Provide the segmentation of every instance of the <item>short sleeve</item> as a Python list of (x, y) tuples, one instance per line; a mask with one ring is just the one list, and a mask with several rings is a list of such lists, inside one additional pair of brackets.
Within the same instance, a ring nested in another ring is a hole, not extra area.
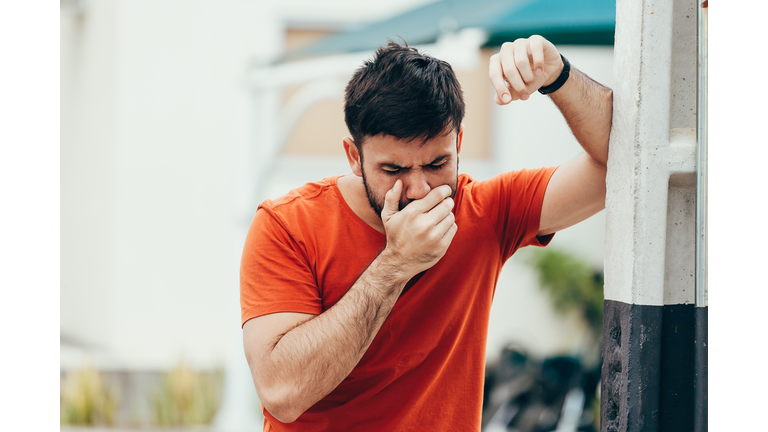
[(323, 311), (315, 276), (307, 259), (300, 246), (300, 241), (293, 237), (279, 217), (268, 206), (262, 205), (258, 209), (249, 229), (242, 256), (240, 275), (241, 325), (250, 319), (260, 316), (280, 312), (289, 312), (319, 314)]
[(554, 234), (538, 237), (543, 200), (549, 180), (558, 167), (550, 167), (538, 169), (525, 169), (501, 174), (490, 179), (473, 183), (472, 197), (481, 207), (495, 229), (500, 243), (502, 256), (505, 261), (518, 249), (527, 246), (546, 246), (551, 240)]

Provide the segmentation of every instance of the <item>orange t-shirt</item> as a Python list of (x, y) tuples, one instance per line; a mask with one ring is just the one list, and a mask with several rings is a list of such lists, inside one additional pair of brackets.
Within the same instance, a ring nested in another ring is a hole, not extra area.
[[(480, 431), (486, 340), (490, 309), (498, 276), (504, 262), (519, 248), (530, 245), (545, 246), (552, 236), (537, 238), (542, 203), (547, 184), (556, 167), (536, 170), (525, 170), (503, 174), (484, 181), (475, 181), (466, 175), (459, 175), (454, 211), (458, 231), (444, 257), (417, 280), (409, 283), (363, 357), (347, 378), (334, 390), (290, 424), (281, 423), (264, 410), (266, 431)], [(305, 185), (273, 201), (268, 200), (260, 205), (248, 233), (241, 262), (241, 297), (242, 323), (259, 316), (280, 312), (320, 314), (335, 304), (385, 246), (386, 238), (357, 217), (344, 200), (333, 177)]]

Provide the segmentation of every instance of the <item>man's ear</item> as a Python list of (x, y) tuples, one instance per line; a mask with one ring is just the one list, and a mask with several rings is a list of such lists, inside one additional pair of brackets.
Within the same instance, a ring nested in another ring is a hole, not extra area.
[(345, 137), (343, 140), (343, 145), (345, 153), (353, 173), (358, 177), (362, 177), (362, 162), (360, 153), (351, 137)]
[(459, 132), (457, 138), (457, 154), (460, 154), (462, 141), (463, 140), (464, 124), (462, 123), (461, 122)]

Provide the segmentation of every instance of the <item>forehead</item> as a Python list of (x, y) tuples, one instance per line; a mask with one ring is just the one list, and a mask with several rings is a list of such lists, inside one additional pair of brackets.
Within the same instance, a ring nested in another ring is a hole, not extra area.
[(448, 155), (454, 155), (457, 150), (457, 133), (453, 131), (445, 135), (424, 142), (419, 139), (405, 140), (382, 134), (366, 138), (362, 151), (366, 161), (374, 164), (385, 163), (395, 163), (403, 165), (420, 164), (428, 164), (438, 157)]

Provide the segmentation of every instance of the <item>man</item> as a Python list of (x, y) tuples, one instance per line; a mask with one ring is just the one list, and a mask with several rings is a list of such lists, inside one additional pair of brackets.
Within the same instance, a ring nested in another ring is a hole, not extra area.
[(309, 184), (260, 206), (246, 240), (241, 271), (241, 298), (245, 351), (265, 414), (265, 431), (314, 430), (419, 431), (479, 430), (488, 317), (496, 281), (503, 264), (518, 248), (530, 245), (545, 246), (556, 231), (582, 221), (604, 208), (606, 167), (612, 108), (612, 92), (569, 65), (549, 41), (536, 36), (505, 44), (491, 59), (489, 74), (499, 106), (525, 99), (540, 88), (551, 96), (586, 152), (560, 167), (507, 173), (479, 183), (457, 172), (463, 134), (464, 103), (458, 81), (447, 63), (421, 54), (414, 49), (390, 43), (356, 71), (346, 90), (345, 117), (351, 135), (342, 142), (353, 173)]

